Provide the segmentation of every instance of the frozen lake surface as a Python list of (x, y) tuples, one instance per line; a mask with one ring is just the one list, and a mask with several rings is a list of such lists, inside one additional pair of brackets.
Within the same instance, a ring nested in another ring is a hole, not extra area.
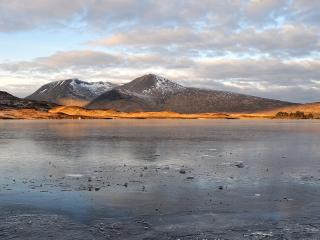
[(0, 121), (0, 239), (319, 239), (320, 234), (320, 121), (236, 120), (95, 120), (79, 121), (51, 120), (47, 121)]

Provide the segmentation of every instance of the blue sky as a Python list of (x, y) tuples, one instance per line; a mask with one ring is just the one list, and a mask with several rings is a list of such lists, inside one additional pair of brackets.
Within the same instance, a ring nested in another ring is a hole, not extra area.
[(69, 78), (78, 78), (88, 81), (107, 81), (123, 83), (147, 73), (156, 73), (185, 85), (237, 92), (254, 95), (298, 102), (306, 102), (319, 101), (320, 83), (320, 2), (316, 0), (206, 0), (199, 1), (191, 0), (75, 0), (71, 1), (59, 0), (0, 0), (0, 89), (8, 91), (18, 96), (26, 96), (47, 82)]

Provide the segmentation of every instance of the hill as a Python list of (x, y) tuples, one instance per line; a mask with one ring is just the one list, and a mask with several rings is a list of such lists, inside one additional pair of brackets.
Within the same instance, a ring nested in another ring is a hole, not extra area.
[(103, 93), (113, 88), (118, 85), (107, 82), (87, 82), (76, 79), (69, 79), (60, 81), (52, 82), (42, 86), (35, 92), (26, 98), (31, 100), (52, 102), (60, 105), (73, 106), (83, 106), (87, 104), (94, 99)]
[(22, 99), (14, 96), (6, 92), (2, 91), (0, 91), (0, 110), (15, 109), (33, 109), (41, 111), (47, 111), (53, 108), (59, 106), (56, 104), (45, 102), (41, 102), (32, 100)]
[(120, 111), (131, 112), (143, 111), (146, 112), (150, 111), (154, 112), (159, 111), (165, 111), (181, 113), (203, 113), (207, 112), (238, 113), (249, 113), (268, 110), (295, 105), (294, 103), (257, 97), (229, 92), (185, 87), (162, 77), (153, 74), (149, 74), (138, 78), (126, 84), (116, 87), (111, 90), (104, 93), (84, 107), (88, 109), (112, 109)]
[(278, 115), (279, 118), (301, 118), (309, 116), (308, 118), (320, 118), (320, 102), (314, 103), (300, 104), (296, 105), (279, 108), (273, 109), (268, 111), (264, 111), (260, 113), (266, 115), (270, 116), (274, 116)]

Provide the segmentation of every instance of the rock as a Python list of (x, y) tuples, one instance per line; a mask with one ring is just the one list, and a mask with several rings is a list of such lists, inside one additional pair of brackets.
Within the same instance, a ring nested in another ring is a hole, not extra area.
[(243, 162), (239, 162), (234, 165), (239, 168), (244, 168), (245, 167)]

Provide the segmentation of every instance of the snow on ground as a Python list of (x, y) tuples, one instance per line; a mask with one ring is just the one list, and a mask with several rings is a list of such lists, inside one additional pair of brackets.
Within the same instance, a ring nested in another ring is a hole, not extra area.
[(75, 79), (73, 79), (70, 84), (76, 92), (77, 91), (82, 91), (83, 89), (87, 90), (93, 94), (91, 95), (100, 95), (105, 92), (113, 88), (115, 86), (111, 83), (107, 82), (86, 82)]

